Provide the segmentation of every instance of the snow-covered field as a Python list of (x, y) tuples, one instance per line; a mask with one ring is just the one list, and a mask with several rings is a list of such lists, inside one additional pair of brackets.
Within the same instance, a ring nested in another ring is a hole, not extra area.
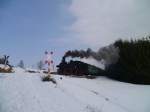
[(106, 77), (100, 77), (96, 79), (92, 79), (76, 78), (64, 76), (57, 75), (53, 76), (57, 82), (57, 86), (51, 82), (42, 82), (41, 79), (42, 74), (38, 73), (34, 74), (28, 73), (24, 73), (24, 71), (16, 70), (16, 72), (9, 74), (0, 74), (0, 112), (150, 112), (150, 85), (137, 85), (125, 83), (120, 82), (105, 78)]

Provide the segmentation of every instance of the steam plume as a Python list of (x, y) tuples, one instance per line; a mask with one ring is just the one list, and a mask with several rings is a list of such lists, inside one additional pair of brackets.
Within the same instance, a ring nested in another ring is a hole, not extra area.
[(119, 57), (119, 48), (118, 48), (113, 45), (109, 45), (109, 46), (101, 48), (96, 52), (93, 51), (93, 50), (89, 48), (86, 50), (72, 50), (72, 51), (70, 50), (66, 52), (63, 58), (63, 61), (65, 61), (65, 58), (69, 57), (74, 58), (78, 57), (82, 59), (84, 58), (89, 59), (87, 58), (92, 58), (100, 62), (103, 60), (105, 60), (105, 66), (116, 63)]

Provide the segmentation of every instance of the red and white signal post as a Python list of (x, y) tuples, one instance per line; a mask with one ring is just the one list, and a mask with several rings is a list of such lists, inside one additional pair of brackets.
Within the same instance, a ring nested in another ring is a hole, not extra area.
[(54, 63), (52, 59), (53, 52), (51, 51), (52, 52), (45, 51), (45, 60), (44, 61), (46, 62), (44, 62), (48, 67), (48, 74), (52, 73), (51, 72), (51, 65), (53, 65), (53, 70), (54, 68), (53, 62)]

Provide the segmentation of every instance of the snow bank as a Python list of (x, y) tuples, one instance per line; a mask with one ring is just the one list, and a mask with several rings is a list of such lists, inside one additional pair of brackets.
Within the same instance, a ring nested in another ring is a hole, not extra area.
[(149, 96), (150, 92), (150, 86), (138, 85), (123, 83), (111, 80), (107, 78), (101, 77), (97, 79), (89, 80), (91, 79), (77, 78), (73, 78), (65, 76), (61, 76), (57, 75), (53, 76), (56, 80), (58, 84), (57, 86), (50, 82), (42, 82), (41, 79), (42, 74), (38, 74), (24, 73), (19, 72), (17, 73), (11, 73), (14, 75), (6, 74), (0, 74), (0, 112), (150, 112), (150, 106), (149, 108), (150, 100)]
[(5, 69), (6, 70), (10, 68), (8, 65), (0, 64), (0, 68)]
[(24, 73), (25, 71), (26, 70), (19, 67), (14, 67), (13, 69), (15, 73)]

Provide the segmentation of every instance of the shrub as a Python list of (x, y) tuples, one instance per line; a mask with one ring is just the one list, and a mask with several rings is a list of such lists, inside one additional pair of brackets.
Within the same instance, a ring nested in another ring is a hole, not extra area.
[(12, 67), (7, 67), (9, 66), (5, 67), (0, 67), (0, 73), (12, 73), (13, 71)]
[(51, 79), (49, 75), (44, 76), (42, 77), (42, 81), (50, 81)]
[(48, 75), (42, 77), (42, 81), (50, 81), (55, 84), (57, 84), (56, 80)]

